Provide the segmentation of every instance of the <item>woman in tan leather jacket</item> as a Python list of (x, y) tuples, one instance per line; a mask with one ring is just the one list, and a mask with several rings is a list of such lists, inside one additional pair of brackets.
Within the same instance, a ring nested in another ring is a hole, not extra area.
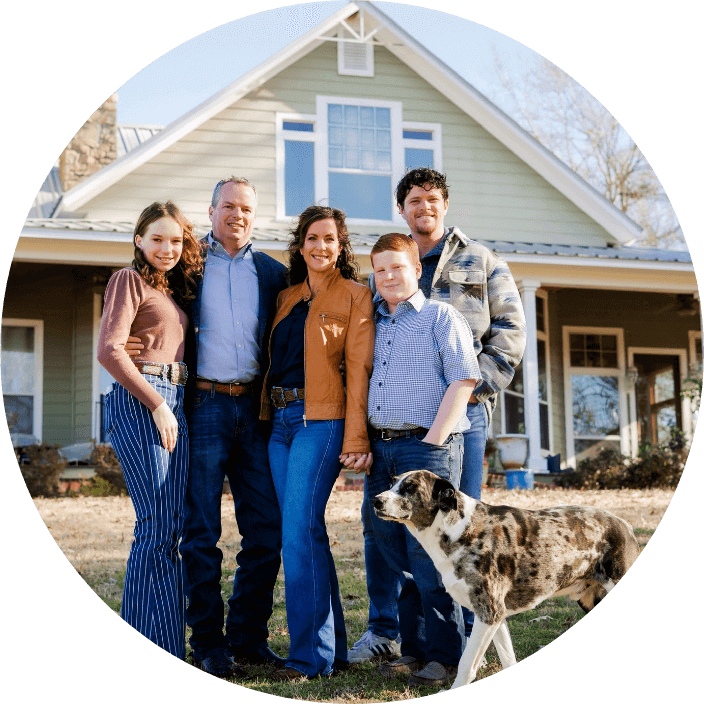
[[(342, 464), (360, 469), (372, 463), (367, 432), (367, 397), (373, 357), (374, 335), (372, 296), (368, 287), (356, 282), (356, 268), (342, 211), (331, 208), (311, 205), (300, 217), (289, 244), (289, 274), (291, 286), (280, 294), (270, 340), (270, 366), (264, 384), (261, 418), (273, 420), (269, 457), (283, 524), (283, 557), (290, 648), (286, 667), (274, 673), (274, 678), (284, 680), (328, 674), (347, 665), (346, 634), (337, 578), (324, 521), (325, 508)], [(344, 360), (345, 380), (340, 371), (340, 363)]]

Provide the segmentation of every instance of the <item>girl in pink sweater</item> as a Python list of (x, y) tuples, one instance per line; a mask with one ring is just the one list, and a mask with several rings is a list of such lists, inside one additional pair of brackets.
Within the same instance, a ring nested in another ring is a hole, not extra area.
[[(122, 618), (156, 644), (183, 660), (185, 653), (185, 606), (182, 569), (178, 546), (182, 531), (188, 460), (188, 438), (183, 406), (183, 396), (186, 371), (183, 361), (185, 330), (189, 320), (181, 307), (194, 298), (202, 263), (191, 225), (175, 205), (169, 202), (151, 204), (140, 215), (134, 233), (134, 259), (131, 267), (120, 270), (112, 276), (107, 286), (98, 344), (98, 360), (115, 379), (112, 391), (105, 397), (105, 424), (122, 468), (136, 514), (134, 538), (127, 565), (121, 611)], [(138, 357), (130, 357), (123, 348), (129, 335), (139, 336), (145, 347)]]

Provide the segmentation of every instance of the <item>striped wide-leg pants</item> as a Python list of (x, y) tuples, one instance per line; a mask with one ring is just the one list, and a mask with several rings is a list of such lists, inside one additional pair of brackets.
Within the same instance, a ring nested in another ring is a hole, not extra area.
[(121, 611), (122, 618), (151, 641), (181, 659), (185, 659), (185, 604), (183, 571), (179, 551), (179, 542), (183, 532), (184, 504), (188, 466), (188, 437), (183, 405), (183, 387), (174, 385), (158, 376), (146, 374), (145, 378), (167, 402), (177, 419), (179, 427), (178, 439), (173, 454), (164, 449), (150, 411), (121, 385), (115, 382), (105, 401), (105, 419), (113, 447), (121, 464), (129, 494), (134, 505), (136, 516), (133, 542), (127, 564)]

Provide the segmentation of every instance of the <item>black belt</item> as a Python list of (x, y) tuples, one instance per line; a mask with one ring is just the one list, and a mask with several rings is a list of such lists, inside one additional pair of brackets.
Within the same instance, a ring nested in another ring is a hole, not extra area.
[(172, 384), (184, 386), (188, 377), (186, 364), (180, 362), (176, 362), (169, 364), (144, 361), (135, 361), (134, 363), (138, 370), (143, 374), (148, 374), (160, 376), (165, 380), (169, 380)]
[(396, 438), (407, 437), (419, 435), (424, 435), (428, 433), (428, 429), (420, 427), (406, 430), (384, 429), (375, 429), (374, 439), (387, 441), (388, 440)]
[(272, 387), (270, 391), (270, 397), (273, 405), (277, 408), (286, 408), (287, 404), (299, 400), (305, 400), (305, 389), (285, 389), (281, 387)]

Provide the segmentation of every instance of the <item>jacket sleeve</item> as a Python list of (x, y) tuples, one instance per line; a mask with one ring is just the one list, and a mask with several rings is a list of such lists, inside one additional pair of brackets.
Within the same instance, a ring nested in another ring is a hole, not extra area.
[(515, 282), (507, 264), (504, 260), (491, 254), (490, 267), (493, 260), (493, 267), (487, 274), (487, 289), (490, 319), (490, 324), (482, 340), (482, 350), (477, 357), (483, 381), (475, 388), (474, 395), (482, 403), (509, 385), (514, 375), (514, 371), (521, 361), (526, 343), (526, 328), (524, 312), (520, 296)]
[(346, 395), (345, 425), (342, 454), (353, 453), (367, 453), (371, 450), (367, 432), (367, 406), (369, 383), (372, 370), (375, 332), (371, 291), (365, 287), (352, 301), (345, 347)]

